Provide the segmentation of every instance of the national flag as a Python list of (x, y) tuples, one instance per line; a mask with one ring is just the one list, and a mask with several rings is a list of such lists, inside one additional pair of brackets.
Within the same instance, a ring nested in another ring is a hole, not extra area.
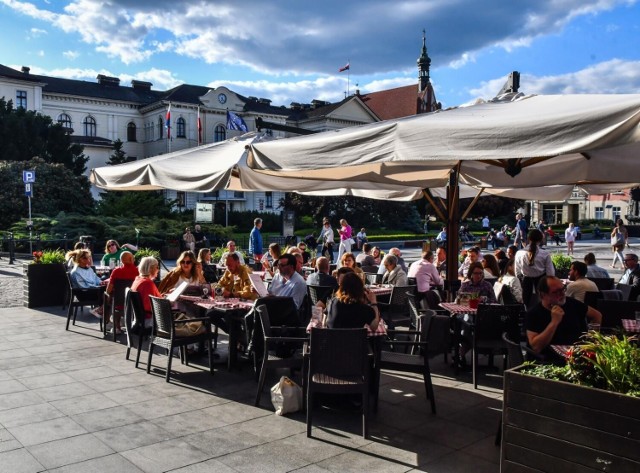
[(249, 132), (246, 124), (242, 118), (233, 112), (227, 110), (227, 129), (232, 130), (240, 130), (244, 132)]
[(197, 120), (198, 140), (198, 144), (201, 144), (202, 140), (202, 128), (200, 116), (200, 107), (198, 107), (197, 116)]
[(166, 115), (166, 119), (165, 124), (167, 131), (167, 138), (170, 139), (171, 137), (171, 103), (169, 103), (169, 106)]
[(346, 70), (350, 70), (350, 64), (349, 62), (343, 67), (339, 68), (339, 72), (342, 72)]

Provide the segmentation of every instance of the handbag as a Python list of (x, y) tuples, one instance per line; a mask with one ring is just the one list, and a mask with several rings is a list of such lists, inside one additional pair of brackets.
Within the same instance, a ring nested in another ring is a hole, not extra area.
[(611, 245), (614, 246), (624, 246), (624, 236), (621, 232), (617, 231), (616, 231), (615, 235), (611, 237)]
[(355, 245), (356, 242), (355, 241), (353, 238), (349, 238), (349, 240), (348, 240), (350, 244), (351, 245)]
[[(176, 324), (175, 329), (176, 335), (185, 337), (199, 335), (207, 331), (202, 321), (194, 321), (192, 322), (187, 322)], [(174, 317), (176, 321), (189, 319), (188, 315), (181, 313)]]
[(276, 415), (283, 415), (287, 413), (301, 411), (303, 398), (302, 393), (302, 388), (289, 378), (285, 376), (282, 376), (277, 384), (274, 385), (271, 389), (271, 400), (274, 407)]

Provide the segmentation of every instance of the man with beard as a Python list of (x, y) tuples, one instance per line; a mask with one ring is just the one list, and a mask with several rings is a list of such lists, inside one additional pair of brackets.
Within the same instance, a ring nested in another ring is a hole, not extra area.
[(562, 281), (554, 276), (545, 276), (539, 280), (537, 291), (541, 301), (526, 313), (525, 325), (528, 342), (533, 351), (540, 354), (553, 357), (553, 352), (548, 345), (571, 345), (577, 341), (581, 335), (587, 331), (587, 320), (591, 323), (601, 323), (602, 314), (593, 308), (572, 298), (566, 296), (566, 289)]

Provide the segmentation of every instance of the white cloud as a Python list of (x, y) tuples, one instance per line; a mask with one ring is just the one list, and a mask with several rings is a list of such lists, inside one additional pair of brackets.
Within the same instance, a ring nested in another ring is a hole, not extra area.
[(64, 57), (70, 60), (74, 60), (78, 58), (80, 55), (81, 54), (77, 51), (72, 51), (68, 50), (70, 51), (65, 51), (62, 53)]
[(49, 34), (46, 30), (38, 28), (32, 28), (29, 30), (29, 34), (28, 38), (37, 38), (44, 35)]

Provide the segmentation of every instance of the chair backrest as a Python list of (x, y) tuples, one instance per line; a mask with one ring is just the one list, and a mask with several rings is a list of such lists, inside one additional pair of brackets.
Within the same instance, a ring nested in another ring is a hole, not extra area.
[(131, 332), (135, 333), (144, 328), (145, 314), (141, 298), (140, 293), (133, 291), (128, 286), (125, 290), (125, 312), (124, 316), (127, 333)]
[(112, 294), (112, 307), (119, 310), (123, 308), (125, 304), (125, 289), (131, 287), (134, 281), (133, 279), (119, 279), (114, 282)]
[(166, 299), (152, 296), (149, 296), (151, 301), (151, 305), (153, 317), (153, 332), (157, 334), (159, 332), (167, 334), (172, 334), (173, 330), (173, 316), (170, 301)]
[(408, 285), (417, 285), (417, 281), (415, 277), (408, 277), (407, 279)]
[(614, 289), (614, 279), (612, 278), (595, 278), (590, 277), (586, 278), (594, 282), (600, 291), (605, 290), (609, 290)]
[(316, 305), (319, 300), (326, 304), (328, 298), (333, 294), (334, 288), (333, 286), (307, 285), (307, 289), (309, 298), (312, 306)]
[(623, 294), (623, 300), (626, 301), (630, 300), (631, 293), (633, 288), (634, 287), (628, 284), (623, 284), (619, 283), (616, 285), (616, 289), (620, 290)]
[(263, 335), (266, 337), (272, 337), (271, 324), (269, 317), (269, 313), (266, 305), (262, 304), (261, 305), (257, 305), (255, 309), (262, 327), (263, 331)]
[(450, 345), (450, 317), (446, 315), (438, 315), (435, 310), (429, 309), (418, 309), (415, 295), (408, 293), (407, 298), (410, 311), (411, 320), (411, 324), (414, 329), (421, 332), (421, 341), (428, 342), (428, 354), (436, 354), (443, 353)]
[(345, 377), (364, 377), (368, 368), (368, 349), (367, 332), (366, 328), (352, 329), (336, 329), (312, 328), (310, 340), (310, 358), (309, 371), (310, 377), (314, 374), (319, 373), (329, 376), (340, 378)]
[(503, 332), (507, 332), (510, 338), (514, 340), (519, 338), (519, 328), (518, 321), (523, 308), (521, 304), (509, 305), (485, 304), (479, 304), (475, 319), (475, 323), (474, 334), (476, 341), (485, 340), (501, 340)]
[(416, 285), (409, 285), (407, 286), (393, 286), (392, 291), (390, 298), (390, 304), (400, 306), (408, 306), (408, 294), (415, 294), (416, 290)]
[(585, 294), (584, 299), (584, 303), (591, 307), (595, 308), (597, 304), (597, 300), (603, 298), (602, 293), (599, 291), (586, 291)]
[(621, 291), (617, 289), (612, 289), (608, 290), (602, 290), (600, 291), (601, 297), (602, 299), (607, 300), (611, 300), (624, 301), (624, 297), (622, 291)]
[(505, 343), (507, 347), (508, 353), (508, 368), (513, 368), (521, 365), (525, 362), (524, 356), (521, 345), (510, 338), (507, 332), (502, 333), (502, 339)]
[(635, 319), (635, 311), (640, 311), (640, 301), (628, 301), (597, 299), (596, 310), (602, 313), (602, 321), (601, 326), (604, 328), (615, 328), (620, 327), (622, 323), (621, 320), (626, 318), (629, 319)]
[(271, 322), (271, 326), (277, 326), (300, 327), (301, 323), (298, 312), (292, 297), (279, 297), (269, 296), (257, 299), (253, 306), (257, 308), (260, 304), (266, 306)]

